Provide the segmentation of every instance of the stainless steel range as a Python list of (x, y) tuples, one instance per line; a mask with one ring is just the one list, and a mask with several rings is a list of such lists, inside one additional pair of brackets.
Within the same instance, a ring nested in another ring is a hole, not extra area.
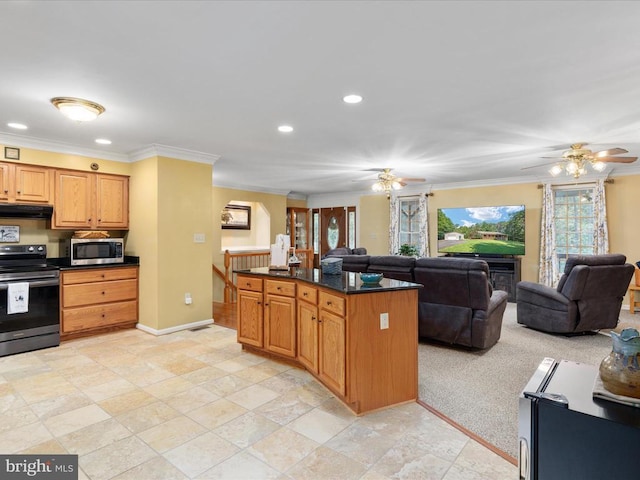
[(59, 299), (59, 267), (47, 265), (46, 245), (1, 245), (0, 250), (0, 356), (56, 346), (60, 344)]

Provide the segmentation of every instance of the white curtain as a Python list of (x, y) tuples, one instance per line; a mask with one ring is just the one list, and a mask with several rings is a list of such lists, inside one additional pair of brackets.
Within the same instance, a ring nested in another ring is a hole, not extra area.
[(605, 195), (604, 180), (598, 179), (594, 191), (593, 205), (594, 211), (594, 254), (604, 254), (609, 253), (608, 226), (607, 225), (606, 206)]
[(559, 279), (559, 266), (556, 251), (556, 247), (554, 221), (554, 200), (553, 191), (550, 184), (543, 184), (543, 191), (541, 225), (541, 237), (539, 267), (539, 283), (549, 286), (555, 287)]
[(398, 197), (395, 192), (392, 191), (389, 199), (390, 201), (389, 241), (389, 255), (397, 255), (400, 248), (399, 239), (399, 204)]
[(419, 198), (419, 224), (420, 228), (419, 235), (419, 257), (430, 257), (429, 244), (428, 214), (428, 196), (425, 194), (421, 194)]

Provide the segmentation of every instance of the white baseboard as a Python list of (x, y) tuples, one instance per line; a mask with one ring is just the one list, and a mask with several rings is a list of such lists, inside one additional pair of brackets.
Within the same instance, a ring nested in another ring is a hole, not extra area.
[(156, 336), (164, 335), (177, 332), (179, 331), (191, 329), (208, 325), (213, 324), (213, 319), (204, 320), (181, 325), (160, 330), (155, 329), (140, 323), (136, 323), (136, 328)]

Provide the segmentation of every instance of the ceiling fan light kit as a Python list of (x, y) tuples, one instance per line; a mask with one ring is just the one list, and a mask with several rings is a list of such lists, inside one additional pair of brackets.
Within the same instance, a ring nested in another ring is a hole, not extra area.
[[(571, 144), (571, 149), (566, 151), (558, 158), (559, 162), (555, 162), (549, 172), (552, 176), (556, 176), (565, 171), (566, 174), (572, 176), (576, 179), (588, 173), (587, 165), (596, 172), (602, 172), (606, 169), (607, 163), (631, 163), (636, 161), (638, 157), (619, 157), (613, 156), (623, 153), (628, 153), (627, 150), (618, 147), (598, 152), (593, 152), (589, 149), (583, 148), (584, 143)], [(530, 167), (525, 167), (524, 169), (540, 167), (544, 165), (537, 165)], [(543, 157), (546, 158), (554, 158), (552, 157)]]

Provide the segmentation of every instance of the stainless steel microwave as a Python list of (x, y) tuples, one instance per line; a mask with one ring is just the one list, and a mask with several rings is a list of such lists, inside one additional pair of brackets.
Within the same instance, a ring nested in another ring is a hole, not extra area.
[(83, 265), (93, 265), (119, 263), (124, 263), (124, 238), (72, 238), (62, 241), (61, 255), (67, 258), (70, 265), (74, 266)]

